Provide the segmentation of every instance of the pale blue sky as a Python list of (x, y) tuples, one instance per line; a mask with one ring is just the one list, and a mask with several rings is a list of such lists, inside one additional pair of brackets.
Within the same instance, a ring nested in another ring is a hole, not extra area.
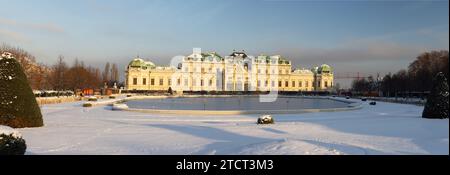
[(253, 55), (262, 53), (284, 55), (293, 60), (295, 65), (306, 67), (324, 63), (334, 66), (337, 72), (363, 72), (370, 73), (394, 71), (406, 67), (420, 52), (433, 49), (449, 49), (449, 1), (311, 1), (289, 0), (208, 0), (162, 0), (158, 1), (146, 0), (41, 0), (37, 1), (23, 0), (0, 0), (0, 42), (22, 47), (37, 56), (38, 61), (49, 64), (54, 62), (59, 54), (64, 55), (70, 64), (76, 56), (89, 64), (103, 63), (107, 61), (116, 62), (123, 68), (130, 59), (138, 54), (142, 57), (150, 59), (158, 64), (167, 64), (173, 56), (190, 54), (193, 47), (199, 47), (206, 51), (216, 51), (223, 55), (229, 54), (233, 49), (244, 50)]

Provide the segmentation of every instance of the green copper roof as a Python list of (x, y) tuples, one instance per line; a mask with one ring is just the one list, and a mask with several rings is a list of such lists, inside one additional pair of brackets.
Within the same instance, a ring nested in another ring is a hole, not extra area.
[(323, 64), (323, 66), (322, 64), (318, 70), (320, 73), (331, 73), (332, 72), (332, 68), (328, 65), (327, 64)]
[(135, 58), (137, 59), (133, 59), (129, 64), (129, 66), (136, 67), (140, 67), (145, 65), (144, 60), (143, 60), (139, 58)]
[(214, 60), (219, 61), (223, 60), (223, 57), (222, 57), (218, 54), (215, 52), (211, 52), (209, 53), (201, 53), (202, 57), (202, 59), (200, 60), (205, 61), (203, 60), (208, 59), (209, 61), (213, 61)]
[(270, 63), (271, 59), (270, 56), (269, 56), (263, 54), (259, 55), (256, 59), (259, 63), (260, 62)]
[(129, 64), (129, 66), (134, 67), (146, 68), (151, 69), (156, 67), (157, 66), (153, 63), (149, 61), (143, 61), (145, 60), (138, 58), (136, 58), (132, 60)]

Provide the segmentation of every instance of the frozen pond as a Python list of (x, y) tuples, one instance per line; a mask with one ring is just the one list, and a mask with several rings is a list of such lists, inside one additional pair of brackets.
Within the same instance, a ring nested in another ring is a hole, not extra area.
[(222, 111), (245, 110), (287, 110), (310, 109), (346, 108), (349, 103), (323, 98), (288, 97), (278, 97), (276, 101), (272, 102), (261, 102), (259, 97), (240, 96), (238, 97), (180, 97), (174, 98), (152, 99), (133, 100), (125, 102), (130, 108), (147, 109), (172, 110), (217, 110)]

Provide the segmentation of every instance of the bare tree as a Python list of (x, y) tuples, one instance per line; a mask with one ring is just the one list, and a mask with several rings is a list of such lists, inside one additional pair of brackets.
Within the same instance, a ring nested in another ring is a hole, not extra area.
[(49, 73), (50, 69), (48, 69), (45, 65), (37, 63), (35, 60), (35, 57), (26, 51), (18, 47), (12, 47), (8, 45), (4, 44), (0, 46), (0, 53), (7, 52), (9, 52), (13, 54), (15, 58), (21, 65), (27, 77), (27, 79), (32, 89), (43, 89), (43, 86), (48, 83), (47, 79), (45, 78)]
[(112, 83), (117, 83), (119, 78), (118, 67), (117, 69), (117, 64), (114, 63), (112, 66), (111, 71), (111, 79)]
[(384, 95), (389, 96), (396, 96), (399, 94), (422, 94), (422, 95), (431, 90), (432, 78), (439, 72), (443, 72), (445, 77), (448, 77), (449, 73), (448, 63), (449, 61), (448, 55), (448, 51), (440, 50), (442, 51), (436, 51), (426, 52), (421, 54), (409, 65), (408, 70), (403, 70), (399, 71), (393, 75), (389, 74), (384, 77), (380, 85)]
[(108, 83), (110, 79), (109, 75), (110, 71), (110, 64), (111, 63), (107, 62), (104, 69), (103, 74), (103, 82), (104, 82)]
[(68, 87), (67, 77), (68, 69), (67, 65), (64, 60), (64, 56), (60, 55), (57, 62), (52, 68), (52, 72), (50, 77), (51, 83), (51, 84), (55, 90), (66, 90)]

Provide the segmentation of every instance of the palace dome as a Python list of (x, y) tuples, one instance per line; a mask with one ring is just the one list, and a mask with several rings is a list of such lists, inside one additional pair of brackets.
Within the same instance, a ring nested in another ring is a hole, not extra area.
[(321, 73), (331, 73), (332, 72), (332, 68), (328, 65), (327, 64), (323, 64), (318, 68), (318, 72)]
[(136, 58), (132, 60), (129, 64), (130, 67), (134, 67), (147, 68), (154, 68), (157, 66), (152, 62), (148, 61), (144, 61), (144, 60), (140, 58)]
[(134, 67), (140, 67), (144, 65), (144, 60), (139, 58), (136, 58), (132, 60), (129, 64), (129, 66)]
[(145, 66), (149, 68), (155, 68), (156, 66), (153, 62), (147, 61), (145, 61)]

